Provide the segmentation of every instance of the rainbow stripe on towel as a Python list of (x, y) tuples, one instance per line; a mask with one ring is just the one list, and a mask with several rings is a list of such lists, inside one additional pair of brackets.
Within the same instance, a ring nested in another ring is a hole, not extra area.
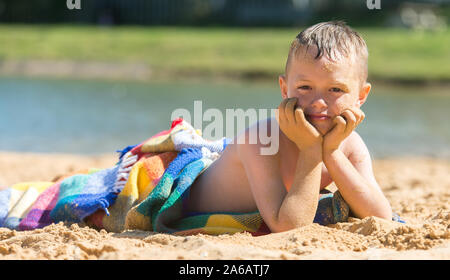
[(16, 184), (0, 192), (0, 226), (16, 229), (24, 217), (29, 214), (28, 210), (35, 202), (41, 194), (45, 192), (54, 183), (48, 182), (27, 182)]

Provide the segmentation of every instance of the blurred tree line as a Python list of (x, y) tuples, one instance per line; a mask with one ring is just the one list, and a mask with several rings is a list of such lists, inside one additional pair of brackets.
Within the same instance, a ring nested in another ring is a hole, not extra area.
[[(71, 23), (117, 25), (125, 24), (140, 25), (186, 25), (253, 26), (292, 26), (305, 25), (325, 20), (342, 19), (354, 26), (369, 26), (405, 25), (402, 12), (407, 6), (417, 11), (417, 21), (420, 21), (419, 12), (426, 8), (442, 22), (446, 24), (450, 14), (450, 0), (380, 0), (381, 9), (368, 9), (366, 0), (81, 0), (81, 10), (68, 10), (66, 0), (0, 0), (0, 22), (7, 23)], [(413, 19), (410, 12), (405, 18)]]

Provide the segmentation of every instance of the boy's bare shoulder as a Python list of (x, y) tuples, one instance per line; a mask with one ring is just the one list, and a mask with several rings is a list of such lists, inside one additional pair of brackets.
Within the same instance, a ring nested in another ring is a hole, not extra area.
[[(271, 136), (279, 137), (280, 136), (273, 133), (279, 133), (279, 131), (273, 131), (274, 127), (272, 122), (276, 122), (276, 119), (264, 119), (266, 120), (261, 120), (249, 127), (234, 139), (234, 144), (236, 144), (236, 153), (243, 164), (244, 161), (250, 164), (255, 164), (259, 165), (264, 164), (273, 164), (278, 163), (279, 152), (276, 146), (276, 152), (270, 154), (264, 153), (272, 145), (269, 141), (273, 140)], [(276, 140), (278, 146), (278, 138)], [(260, 132), (262, 128), (264, 131)], [(278, 126), (275, 128), (278, 130)]]
[[(235, 143), (239, 144), (240, 149), (244, 149), (259, 153), (261, 150), (261, 148), (265, 148), (269, 147), (272, 143), (270, 141), (276, 140), (278, 143), (279, 139), (279, 133), (280, 133), (277, 121), (273, 118), (269, 118), (267, 119), (261, 120), (250, 126), (233, 140)], [(276, 155), (277, 153), (273, 154)]]

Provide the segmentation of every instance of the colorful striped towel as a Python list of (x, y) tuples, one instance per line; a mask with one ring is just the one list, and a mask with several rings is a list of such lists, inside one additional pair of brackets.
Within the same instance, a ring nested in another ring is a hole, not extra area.
[[(200, 233), (209, 234), (217, 234), (247, 231), (255, 235), (265, 234), (270, 232), (258, 212), (246, 213), (188, 213), (185, 208), (186, 199), (189, 195), (189, 188), (198, 175), (220, 156), (227, 144), (226, 138), (212, 143), (201, 138), (200, 132), (196, 131), (185, 121), (179, 120), (173, 122), (171, 131), (162, 132), (140, 145), (134, 147), (130, 146), (123, 150), (121, 156), (121, 169), (124, 173), (122, 182), (124, 186), (115, 203), (109, 210), (109, 217), (100, 211), (91, 216), (89, 220), (90, 224), (98, 228), (104, 228), (111, 231), (120, 231), (126, 229), (136, 229), (185, 235)], [(315, 222), (322, 224), (336, 223), (347, 219), (349, 210), (347, 205), (338, 193), (321, 195)], [(177, 130), (178, 125), (188, 129)]]
[[(183, 119), (174, 120), (170, 129), (159, 133), (138, 145), (129, 146), (120, 151), (119, 161), (114, 167), (103, 169), (91, 169), (63, 178), (56, 182), (43, 182), (19, 184), (0, 192), (0, 226), (21, 230), (40, 228), (58, 221), (77, 222), (83, 221), (91, 226), (117, 232), (127, 229), (136, 229), (185, 235), (198, 233), (217, 234), (247, 231), (255, 235), (265, 234), (270, 232), (258, 212), (246, 213), (188, 213), (184, 206), (192, 183), (224, 150), (228, 142), (225, 138), (215, 141), (209, 141), (202, 138), (201, 133)], [(321, 195), (314, 222), (324, 225), (348, 220), (349, 209), (339, 192)]]
[(44, 192), (54, 183), (48, 182), (27, 182), (14, 185), (1, 191), (0, 192), (0, 227), (7, 227), (13, 229), (17, 229), (22, 219), (28, 214), (28, 210), (38, 198)]

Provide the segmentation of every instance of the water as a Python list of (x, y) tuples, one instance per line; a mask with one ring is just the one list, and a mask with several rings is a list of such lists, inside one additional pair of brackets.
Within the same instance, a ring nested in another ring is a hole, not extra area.
[[(93, 154), (104, 153), (111, 153), (128, 145), (137, 144), (158, 132), (169, 128), (171, 113), (178, 108), (184, 108), (194, 114), (194, 100), (202, 100), (203, 113), (210, 108), (217, 108), (223, 112), (228, 108), (235, 109), (261, 108), (265, 109), (276, 108), (281, 100), (276, 82), (272, 85), (263, 84), (165, 83), (155, 83), (111, 82), (9, 78), (0, 78), (0, 150), (36, 152)], [(448, 122), (450, 118), (450, 95), (433, 92), (421, 92), (423, 90), (379, 88), (375, 88), (362, 108), (367, 117), (357, 130), (365, 141), (373, 157), (378, 158), (401, 155), (428, 156), (450, 158), (450, 132)], [(203, 127), (207, 126), (209, 122), (204, 122)]]

